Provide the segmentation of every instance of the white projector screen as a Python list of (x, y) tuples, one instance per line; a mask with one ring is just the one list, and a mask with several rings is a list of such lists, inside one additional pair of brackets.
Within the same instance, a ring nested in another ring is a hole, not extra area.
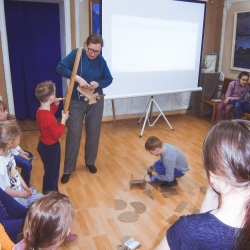
[(202, 90), (198, 87), (203, 39), (203, 34), (206, 2), (200, 2), (161, 0), (101, 0), (101, 28), (104, 41), (104, 46), (102, 50), (102, 54), (106, 61), (113, 77), (113, 83), (103, 91), (106, 93), (105, 99), (112, 99), (141, 96)]

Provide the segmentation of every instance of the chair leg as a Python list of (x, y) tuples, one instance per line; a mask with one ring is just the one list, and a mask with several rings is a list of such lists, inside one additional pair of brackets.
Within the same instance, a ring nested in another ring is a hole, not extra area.
[(214, 124), (216, 113), (216, 108), (218, 107), (214, 106), (213, 107), (212, 115), (212, 119), (211, 123)]
[(204, 102), (202, 100), (201, 106), (200, 115), (200, 119), (202, 119), (204, 110)]

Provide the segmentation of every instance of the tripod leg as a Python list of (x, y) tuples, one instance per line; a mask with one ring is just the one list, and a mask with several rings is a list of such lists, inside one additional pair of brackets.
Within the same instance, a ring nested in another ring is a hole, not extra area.
[(140, 123), (146, 113), (147, 108), (148, 110), (148, 105), (150, 105), (151, 99), (149, 99), (148, 103), (139, 121), (138, 120), (138, 125)]
[(159, 106), (158, 105), (154, 99), (155, 106), (156, 105), (159, 110), (161, 114), (164, 118), (167, 123), (172, 131), (174, 130), (169, 122), (164, 114), (161, 110)]
[(151, 98), (149, 103), (145, 118), (141, 132), (140, 137), (141, 138), (144, 131), (145, 125), (148, 119), (149, 114), (150, 110), (150, 108), (152, 104), (153, 99)]

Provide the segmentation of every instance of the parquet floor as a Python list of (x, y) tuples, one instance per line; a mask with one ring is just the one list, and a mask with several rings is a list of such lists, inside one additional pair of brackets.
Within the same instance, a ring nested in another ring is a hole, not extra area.
[[(83, 129), (80, 152), (78, 159), (76, 172), (71, 175), (70, 180), (67, 184), (59, 184), (60, 192), (65, 193), (73, 201), (75, 208), (75, 220), (72, 230), (80, 236), (77, 241), (63, 245), (58, 249), (89, 250), (115, 250), (117, 245), (121, 244), (120, 239), (126, 235), (130, 235), (142, 244), (141, 250), (154, 249), (163, 237), (170, 225), (167, 221), (168, 217), (190, 214), (190, 208), (199, 208), (205, 194), (199, 191), (199, 187), (206, 184), (201, 157), (201, 149), (204, 137), (211, 127), (209, 122), (185, 115), (178, 115), (167, 117), (175, 131), (171, 131), (164, 119), (159, 119), (153, 127), (146, 126), (143, 136), (139, 139), (142, 123), (138, 125), (138, 119), (118, 121), (116, 126), (111, 122), (102, 123), (101, 135), (98, 156), (96, 163), (99, 172), (92, 174), (85, 167), (83, 151), (85, 139), (85, 133)], [(186, 175), (178, 180), (179, 185), (175, 188), (180, 194), (169, 198), (164, 198), (161, 192), (148, 183), (142, 189), (137, 185), (131, 190), (129, 184), (132, 173), (134, 179), (143, 179), (146, 173), (143, 168), (158, 159), (145, 151), (144, 144), (147, 138), (152, 135), (158, 136), (164, 142), (177, 146), (186, 155), (190, 168)], [(38, 142), (39, 132), (34, 121), (23, 121), (19, 123), (23, 131), (21, 139), (21, 147), (32, 152), (38, 159), (33, 161), (33, 167), (31, 183), (41, 191), (43, 171), (43, 166), (36, 149)], [(135, 211), (129, 202), (139, 201), (146, 205), (147, 209), (136, 222), (127, 223), (119, 221), (117, 217), (124, 211)], [(115, 199), (125, 200), (128, 204), (124, 210), (114, 210)], [(67, 128), (61, 139), (62, 156), (61, 161), (61, 175), (63, 171), (63, 163)], [(174, 211), (181, 201), (189, 203), (181, 214)], [(153, 200), (142, 192), (150, 188), (155, 200)]]

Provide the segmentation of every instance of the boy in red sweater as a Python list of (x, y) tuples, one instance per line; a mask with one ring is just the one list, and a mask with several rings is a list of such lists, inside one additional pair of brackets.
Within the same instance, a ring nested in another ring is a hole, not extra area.
[(50, 191), (58, 191), (58, 182), (60, 166), (60, 144), (58, 140), (60, 139), (63, 133), (65, 127), (65, 123), (69, 116), (68, 111), (65, 115), (62, 111), (62, 117), (60, 126), (57, 123), (57, 121), (54, 115), (58, 107), (60, 100), (55, 97), (56, 90), (55, 85), (52, 81), (45, 81), (37, 85), (35, 91), (36, 98), (40, 101), (41, 104), (37, 111), (36, 116), (36, 120), (41, 134), (39, 138), (39, 143), (37, 149), (42, 159), (44, 166), (45, 173), (43, 179), (43, 194), (44, 194)]

